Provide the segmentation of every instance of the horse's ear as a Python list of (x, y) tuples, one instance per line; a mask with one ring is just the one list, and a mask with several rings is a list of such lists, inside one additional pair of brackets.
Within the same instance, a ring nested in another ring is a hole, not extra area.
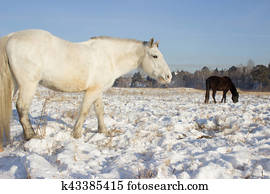
[(154, 38), (151, 38), (149, 42), (149, 47), (152, 48), (154, 43)]
[(157, 40), (159, 41), (156, 41), (155, 45), (158, 47), (159, 47), (159, 42), (161, 41)]

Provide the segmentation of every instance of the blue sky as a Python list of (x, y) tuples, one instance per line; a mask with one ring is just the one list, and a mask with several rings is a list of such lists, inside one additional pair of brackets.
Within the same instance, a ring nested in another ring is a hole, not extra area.
[(172, 69), (187, 70), (193, 71), (206, 65), (212, 68), (227, 68), (233, 65), (246, 64), (250, 58), (257, 64), (263, 64), (267, 65), (270, 61), (270, 0), (131, 0), (79, 0), (75, 1), (63, 0), (32, 1), (28, 0), (11, 0), (7, 1), (0, 0), (0, 37), (12, 32), (32, 28), (44, 29), (49, 31), (58, 36), (71, 41), (83, 41), (88, 39), (93, 36), (105, 35), (110, 36), (128, 38), (134, 38), (140, 40), (148, 40), (152, 37), (160, 40), (160, 49), (163, 53), (167, 62), (171, 65)]

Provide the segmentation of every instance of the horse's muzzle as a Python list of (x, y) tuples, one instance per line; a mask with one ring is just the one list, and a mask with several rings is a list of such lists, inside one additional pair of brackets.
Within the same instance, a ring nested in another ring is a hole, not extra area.
[(171, 82), (172, 76), (171, 74), (166, 74), (168, 75), (160, 76), (158, 78), (158, 82), (160, 82), (162, 84), (169, 84)]

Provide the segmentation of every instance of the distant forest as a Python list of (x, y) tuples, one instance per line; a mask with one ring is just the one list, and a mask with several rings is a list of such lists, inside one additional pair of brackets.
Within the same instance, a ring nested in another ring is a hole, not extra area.
[(196, 71), (192, 73), (184, 71), (180, 71), (172, 72), (172, 80), (171, 84), (167, 85), (162, 85), (148, 76), (142, 76), (140, 72), (137, 72), (132, 75), (118, 78), (114, 83), (114, 87), (139, 87), (162, 88), (167, 87), (171, 88), (180, 87), (184, 87), (200, 89), (205, 89), (205, 81), (208, 77), (212, 75), (223, 76), (227, 76), (231, 78), (236, 87), (242, 90), (257, 91), (270, 91), (270, 62), (268, 66), (262, 65), (253, 65), (253, 62), (251, 62), (246, 66), (241, 65), (240, 67), (233, 66), (226, 70), (222, 69), (223, 70), (214, 69), (216, 70), (211, 70), (206, 66), (201, 69)]

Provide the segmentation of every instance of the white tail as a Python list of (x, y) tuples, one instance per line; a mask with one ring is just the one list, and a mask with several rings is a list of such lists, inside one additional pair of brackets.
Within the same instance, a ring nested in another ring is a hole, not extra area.
[(0, 151), (3, 150), (3, 143), (5, 138), (8, 142), (10, 138), (10, 120), (12, 109), (12, 91), (14, 86), (12, 78), (12, 75), (10, 71), (8, 60), (5, 47), (9, 36), (5, 36), (0, 39)]

